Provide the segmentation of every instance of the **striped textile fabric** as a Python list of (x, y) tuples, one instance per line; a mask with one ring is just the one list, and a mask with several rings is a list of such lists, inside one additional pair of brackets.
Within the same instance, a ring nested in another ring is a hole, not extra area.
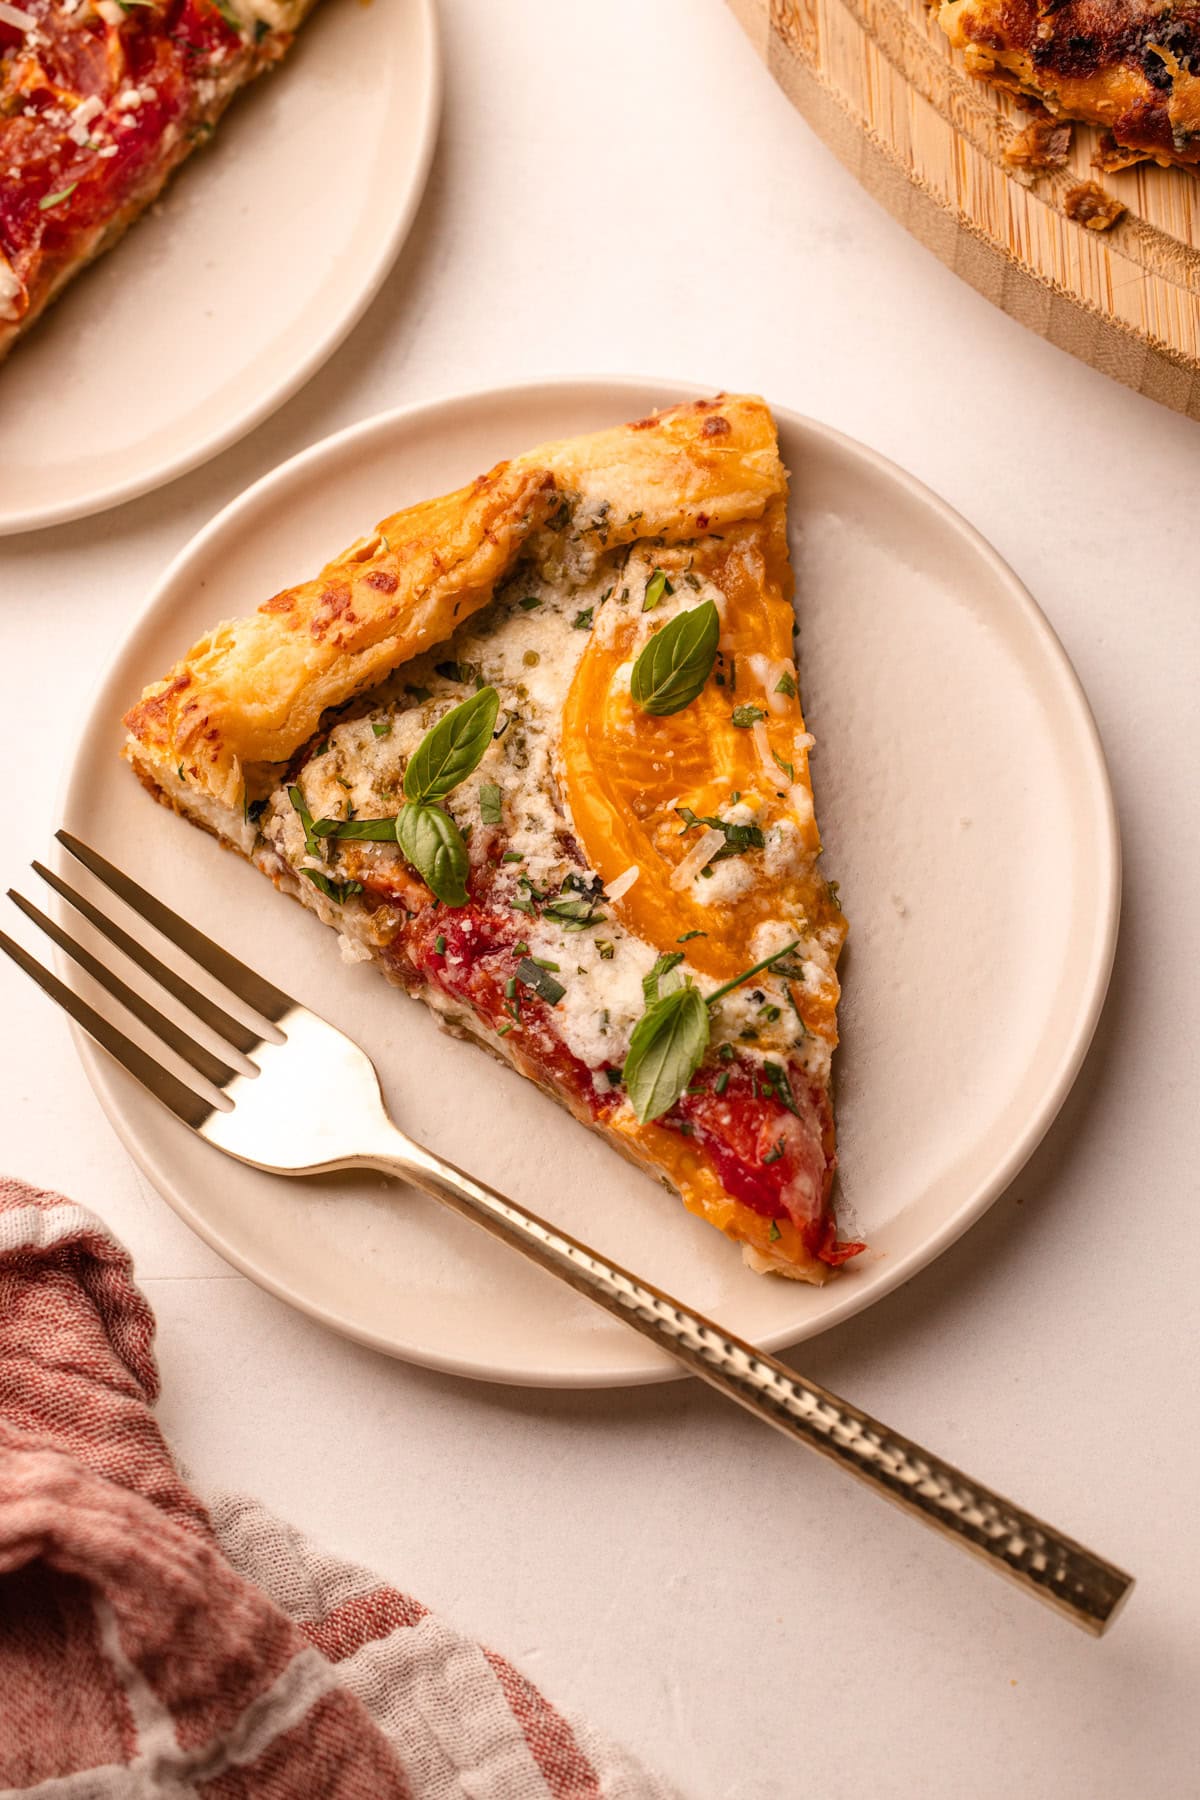
[(150, 1409), (158, 1394), (152, 1311), (133, 1281), (131, 1259), (95, 1216), (67, 1200), (0, 1177), (0, 1800), (18, 1795), (60, 1800), (493, 1800), (670, 1800), (670, 1790), (627, 1755), (563, 1715), (506, 1659), (484, 1649), (372, 1574), (321, 1552), (251, 1498), (221, 1495), (205, 1505), (182, 1479)]

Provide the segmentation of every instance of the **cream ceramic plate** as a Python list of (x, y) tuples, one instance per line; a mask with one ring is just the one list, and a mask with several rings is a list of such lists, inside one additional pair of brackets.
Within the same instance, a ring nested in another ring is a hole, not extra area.
[[(1109, 976), (1119, 896), (1118, 841), (1102, 752), (1079, 684), (1043, 616), (1013, 575), (959, 517), (894, 466), (819, 424), (777, 410), (784, 457), (793, 474), (792, 524), (798, 569), (799, 657), (827, 855), (851, 920), (838, 1077), (843, 1225), (871, 1248), (822, 1290), (747, 1273), (735, 1248), (510, 1071), (436, 1029), (429, 1015), (366, 968), (342, 964), (334, 936), (247, 866), (149, 799), (118, 760), (120, 712), (203, 628), (302, 578), (391, 509), (448, 488), (537, 441), (618, 422), (698, 391), (679, 383), (605, 379), (556, 382), (457, 399), (379, 417), (319, 444), (252, 487), (197, 537), (166, 574), (104, 684), (78, 750), (64, 822), (277, 982), (359, 1039), (375, 1059), (397, 1120), (427, 1143), (745, 1336), (771, 1348), (792, 1344), (863, 1308), (930, 1261), (983, 1212), (1027, 1158), (1060, 1107), (1092, 1034)], [(641, 1339), (424, 1197), (369, 1176), (289, 1183), (226, 1161), (158, 1109), (106, 1056), (80, 1040), (92, 1082), (125, 1143), (161, 1193), (207, 1241), (254, 1280), (342, 1332), (397, 1355), (462, 1373), (521, 1383), (599, 1386), (662, 1379), (674, 1366)]]
[(190, 160), (120, 245), (77, 281), (0, 367), (0, 535), (82, 517), (163, 484), (235, 441), (298, 389), (346, 336), (382, 284), (416, 212), (432, 153), (440, 102), (440, 71), (434, 0), (322, 0), (282, 65), (239, 95), (208, 146)]

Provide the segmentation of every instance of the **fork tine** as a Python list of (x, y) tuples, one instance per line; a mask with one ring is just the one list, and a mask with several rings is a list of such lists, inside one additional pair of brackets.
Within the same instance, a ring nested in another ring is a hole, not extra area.
[(198, 1129), (214, 1112), (213, 1106), (162, 1067), (56, 977), (43, 967), (16, 942), (0, 930), (0, 948), (141, 1084), (179, 1118), (194, 1129)]
[(197, 1043), (185, 1032), (87, 951), (21, 894), (10, 888), (7, 895), (21, 911), (157, 1037), (213, 1085), (222, 1088), (233, 1078), (234, 1072), (208, 1049)]
[(124, 954), (211, 1029), (245, 1055), (263, 1042), (262, 1035), (234, 1018), (196, 989), (125, 932), (83, 896), (37, 860), (31, 864), (36, 873), (57, 893), (64, 898)]
[(289, 1011), (300, 1010), (297, 1002), (254, 972), (160, 902), (73, 835), (61, 829), (55, 834), (59, 842), (114, 893), (246, 1004), (268, 1020), (276, 1022)]

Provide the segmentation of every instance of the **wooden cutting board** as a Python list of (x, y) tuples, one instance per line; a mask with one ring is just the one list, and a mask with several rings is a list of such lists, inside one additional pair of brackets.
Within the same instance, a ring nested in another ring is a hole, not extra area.
[[(728, 0), (774, 77), (805, 118), (863, 185), (944, 262), (1010, 315), (1109, 375), (1178, 411), (1200, 420), (1200, 175), (1146, 164), (1116, 175), (1099, 175), (1090, 165), (1097, 138), (1089, 128), (1076, 126), (1069, 166), (1025, 186), (1004, 168), (1002, 151), (1028, 119), (1007, 96), (968, 75), (921, 0)], [(1129, 208), (1123, 220), (1104, 234), (1067, 219), (1063, 199), (1073, 184), (1093, 178)]]

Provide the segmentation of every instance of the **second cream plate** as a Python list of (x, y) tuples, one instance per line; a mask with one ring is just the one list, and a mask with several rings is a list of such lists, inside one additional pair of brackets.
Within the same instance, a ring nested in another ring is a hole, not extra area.
[(281, 65), (255, 81), (234, 101), (208, 145), (191, 157), (125, 239), (78, 278), (0, 366), (0, 536), (86, 516), (159, 486), (234, 442), (299, 389), (352, 329), (384, 281), (415, 215), (431, 160), (440, 105), (440, 65), (434, 0), (320, 0)]
[[(167, 572), (100, 689), (69, 779), (63, 823), (283, 988), (358, 1039), (374, 1059), (396, 1120), (425, 1143), (742, 1335), (773, 1350), (800, 1341), (867, 1306), (938, 1255), (1002, 1192), (1046, 1131), (1076, 1075), (1099, 1014), (1111, 966), (1119, 898), (1119, 849), (1105, 764), (1088, 707), (1059, 642), (1016, 577), (960, 517), (889, 462), (825, 427), (775, 407), (792, 488), (790, 519), (797, 576), (798, 658), (826, 856), (850, 917), (837, 1078), (842, 1235), (867, 1237), (870, 1249), (821, 1289), (749, 1273), (735, 1248), (511, 1071), (437, 1029), (431, 1016), (369, 969), (342, 963), (335, 937), (238, 859), (149, 799), (119, 759), (122, 709), (216, 619), (244, 612), (311, 572), (389, 511), (458, 485), (502, 457), (550, 439), (614, 424), (702, 391), (686, 383), (606, 378), (558, 381), (447, 400), (371, 419), (317, 445), (263, 479), (204, 528)], [(155, 1186), (204, 1239), (259, 1284), (337, 1330), (393, 1354), (453, 1372), (517, 1383), (586, 1386), (656, 1381), (679, 1371), (661, 1352), (430, 1200), (371, 1174), (288, 1182), (226, 1160), (167, 1115), (89, 1040), (79, 1039), (90, 1078), (122, 1139)]]

